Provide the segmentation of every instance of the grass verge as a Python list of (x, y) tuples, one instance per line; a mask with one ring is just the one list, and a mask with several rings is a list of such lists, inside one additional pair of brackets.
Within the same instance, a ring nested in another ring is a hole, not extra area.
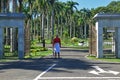
[[(52, 50), (48, 50), (46, 51), (41, 51), (33, 53), (29, 53), (31, 54), (29, 56), (25, 56), (24, 59), (30, 59), (41, 58), (49, 55), (52, 54)], [(18, 61), (19, 59), (20, 58), (13, 56), (9, 56), (11, 57), (5, 57), (1, 59), (0, 58), (0, 62), (7, 62)]]
[(33, 58), (31, 59), (36, 58), (41, 58), (49, 55), (52, 54), (52, 50), (47, 50), (49, 51), (43, 51), (32, 53), (31, 52), (29, 56), (25, 56), (25, 58)]
[(92, 60), (96, 60), (109, 62), (120, 63), (120, 58), (99, 58), (99, 59), (94, 56), (87, 56), (88, 59)]

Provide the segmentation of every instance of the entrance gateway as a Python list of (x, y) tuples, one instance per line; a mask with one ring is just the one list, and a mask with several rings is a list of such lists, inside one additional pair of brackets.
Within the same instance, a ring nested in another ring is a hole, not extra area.
[(96, 46), (97, 50), (96, 48), (97, 56), (97, 58), (103, 58), (103, 28), (106, 28), (104, 27), (108, 28), (112, 28), (113, 29), (114, 27), (115, 32), (114, 30), (115, 34), (114, 36), (115, 42), (115, 50), (116, 58), (120, 58), (120, 14), (107, 14), (99, 13), (95, 15), (94, 18), (96, 21), (96, 25), (95, 23), (97, 36), (96, 42), (98, 42), (96, 44), (97, 48)]
[(9, 28), (13, 27), (11, 28), (18, 28), (18, 55), (19, 59), (25, 58), (24, 57), (24, 22), (25, 16), (21, 13), (0, 13), (0, 58), (2, 58), (4, 53), (4, 31), (2, 30), (6, 27)]

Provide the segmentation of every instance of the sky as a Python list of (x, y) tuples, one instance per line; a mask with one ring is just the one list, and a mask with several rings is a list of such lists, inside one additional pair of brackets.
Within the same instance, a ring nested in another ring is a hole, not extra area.
[[(78, 5), (77, 7), (79, 10), (83, 8), (89, 8), (87, 9), (96, 8), (102, 6), (107, 6), (110, 2), (115, 1), (120, 1), (120, 0), (72, 0), (73, 1), (79, 3), (79, 7)], [(62, 2), (71, 1), (71, 0), (58, 0)]]

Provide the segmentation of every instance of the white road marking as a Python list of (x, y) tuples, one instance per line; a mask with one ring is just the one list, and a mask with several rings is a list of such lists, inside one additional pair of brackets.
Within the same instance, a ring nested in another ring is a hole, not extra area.
[(91, 73), (96, 75), (100, 75), (100, 73), (110, 73), (116, 75), (118, 75), (120, 72), (110, 70), (106, 71), (101, 68), (98, 66), (91, 66), (97, 70), (98, 71), (93, 70), (88, 73)]
[(102, 73), (107, 72), (98, 66), (91, 66), (100, 72)]
[(91, 79), (99, 79), (97, 80), (102, 79), (120, 79), (120, 77), (40, 77), (39, 80), (51, 80), (64, 79), (68, 79), (66, 80), (71, 79), (88, 79), (86, 80)]
[(107, 72), (112, 73), (115, 75), (118, 75), (120, 72), (110, 70)]
[(41, 78), (41, 76), (42, 76), (55, 66), (57, 64), (54, 64), (51, 66), (40, 74), (34, 79), (32, 80), (39, 80), (37, 79)]

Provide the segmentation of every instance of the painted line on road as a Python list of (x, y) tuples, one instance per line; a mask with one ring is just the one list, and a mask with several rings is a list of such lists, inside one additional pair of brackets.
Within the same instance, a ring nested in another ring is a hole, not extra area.
[(39, 80), (51, 80), (64, 79), (68, 79), (66, 80), (71, 79), (99, 79), (97, 80), (102, 79), (120, 79), (120, 77), (40, 77)]
[(55, 66), (57, 65), (55, 64), (54, 64), (51, 66), (40, 74), (34, 79), (32, 80), (39, 80), (37, 79), (41, 78), (41, 76), (42, 76)]

